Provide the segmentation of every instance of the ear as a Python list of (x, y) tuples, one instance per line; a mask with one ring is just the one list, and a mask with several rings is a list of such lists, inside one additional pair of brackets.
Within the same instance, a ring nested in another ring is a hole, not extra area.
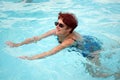
[(72, 29), (71, 28), (67, 28), (67, 31), (70, 32), (71, 32)]

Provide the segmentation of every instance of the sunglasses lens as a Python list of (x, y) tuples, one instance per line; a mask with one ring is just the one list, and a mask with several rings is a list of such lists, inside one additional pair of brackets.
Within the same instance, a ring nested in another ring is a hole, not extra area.
[(55, 22), (56, 27), (58, 24), (58, 22)]
[(59, 27), (63, 28), (64, 27), (63, 24), (59, 24)]

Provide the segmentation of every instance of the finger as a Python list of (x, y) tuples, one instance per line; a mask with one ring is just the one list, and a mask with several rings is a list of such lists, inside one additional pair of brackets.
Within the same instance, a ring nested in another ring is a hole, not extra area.
[(12, 42), (9, 41), (7, 41), (6, 44), (8, 45)]

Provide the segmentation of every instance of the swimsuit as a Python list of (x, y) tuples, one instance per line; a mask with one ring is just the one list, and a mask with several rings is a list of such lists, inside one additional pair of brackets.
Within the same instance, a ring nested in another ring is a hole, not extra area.
[(75, 41), (73, 45), (70, 46), (71, 51), (73, 49), (75, 51), (79, 52), (85, 57), (92, 57), (90, 58), (95, 57), (91, 54), (89, 54), (95, 51), (101, 50), (102, 48), (102, 42), (99, 41), (96, 37), (85, 35), (84, 37), (83, 35), (83, 40), (81, 41), (73, 40)]

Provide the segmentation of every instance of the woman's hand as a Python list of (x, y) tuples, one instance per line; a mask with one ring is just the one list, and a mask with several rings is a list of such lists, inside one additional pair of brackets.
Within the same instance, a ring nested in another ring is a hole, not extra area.
[(10, 41), (7, 41), (6, 44), (11, 47), (18, 47), (20, 45), (15, 43), (14, 43)]
[(32, 57), (24, 56), (20, 56), (19, 58), (26, 60), (33, 60)]

